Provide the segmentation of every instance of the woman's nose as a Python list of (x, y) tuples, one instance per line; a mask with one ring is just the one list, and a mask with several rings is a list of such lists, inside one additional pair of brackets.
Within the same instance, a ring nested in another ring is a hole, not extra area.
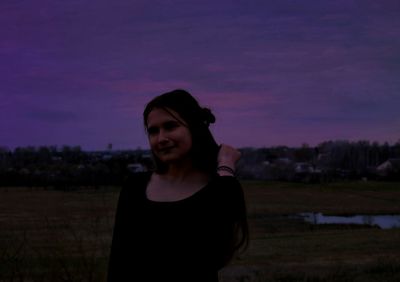
[(158, 136), (158, 142), (160, 143), (164, 143), (168, 141), (168, 138), (166, 133), (162, 130), (161, 130)]

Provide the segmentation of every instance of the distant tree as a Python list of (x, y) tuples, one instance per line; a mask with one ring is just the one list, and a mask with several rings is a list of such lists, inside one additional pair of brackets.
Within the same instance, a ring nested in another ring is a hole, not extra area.
[(299, 148), (294, 149), (293, 155), (296, 162), (312, 162), (313, 158), (314, 160), (314, 155), (315, 151), (313, 147), (312, 149), (307, 143), (303, 143), (301, 147)]

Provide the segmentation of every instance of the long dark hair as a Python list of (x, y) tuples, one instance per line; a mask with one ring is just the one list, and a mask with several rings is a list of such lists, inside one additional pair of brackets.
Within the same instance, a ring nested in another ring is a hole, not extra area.
[[(162, 109), (174, 116), (171, 112), (172, 110), (179, 114), (182, 119), (186, 122), (192, 137), (192, 147), (190, 153), (195, 167), (204, 172), (211, 174), (216, 171), (218, 149), (219, 148), (209, 129), (209, 125), (215, 122), (215, 118), (210, 109), (201, 107), (196, 99), (191, 94), (184, 90), (179, 89), (165, 93), (154, 98), (148, 103), (143, 113), (144, 125), (146, 131), (148, 126), (147, 121), (149, 113), (155, 108)], [(155, 168), (156, 172), (161, 173), (165, 172), (167, 166), (163, 163), (153, 154), (153, 158), (155, 163)]]

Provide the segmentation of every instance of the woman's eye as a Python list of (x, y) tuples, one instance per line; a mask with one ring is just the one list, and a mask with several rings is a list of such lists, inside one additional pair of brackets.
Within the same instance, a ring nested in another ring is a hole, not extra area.
[(149, 135), (153, 135), (157, 133), (158, 131), (158, 129), (153, 127), (150, 128), (149, 127), (147, 131)]

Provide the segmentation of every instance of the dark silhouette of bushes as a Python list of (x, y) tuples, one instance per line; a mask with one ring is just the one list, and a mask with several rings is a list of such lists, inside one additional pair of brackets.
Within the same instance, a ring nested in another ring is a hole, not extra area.
[[(238, 176), (244, 179), (253, 179), (316, 182), (321, 182), (339, 180), (367, 179), (388, 180), (400, 180), (400, 169), (393, 169), (383, 174), (377, 173), (376, 167), (389, 159), (400, 159), (400, 141), (393, 145), (364, 141), (353, 142), (345, 141), (327, 141), (313, 147), (306, 144), (292, 148), (285, 146), (279, 146), (267, 148), (241, 148), (242, 157), (238, 164)], [(105, 185), (119, 185), (130, 172), (129, 165), (134, 164), (142, 164), (146, 169), (152, 166), (149, 150), (110, 151), (85, 152), (78, 146), (73, 147), (67, 146), (60, 148), (55, 146), (43, 147), (31, 147), (17, 148), (13, 151), (0, 146), (0, 186), (6, 187), (16, 186), (43, 187), (47, 189), (69, 190), (75, 187), (88, 186), (96, 188)], [(298, 163), (309, 165), (313, 169), (308, 171), (299, 171), (295, 168)]]

